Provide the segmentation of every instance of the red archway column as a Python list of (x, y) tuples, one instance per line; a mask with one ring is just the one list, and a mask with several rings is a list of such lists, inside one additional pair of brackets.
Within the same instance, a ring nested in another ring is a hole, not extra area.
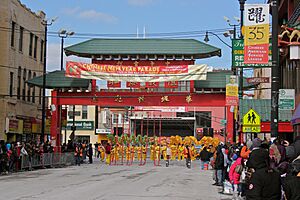
[(51, 122), (50, 133), (51, 139), (51, 143), (54, 147), (54, 151), (56, 152), (60, 152), (61, 150), (61, 139), (60, 128), (61, 124), (60, 115), (60, 111), (61, 109), (59, 105), (59, 98), (57, 98), (57, 91), (53, 90), (51, 93), (52, 97), (51, 101), (52, 100), (51, 104), (55, 106), (54, 107), (55, 109), (52, 108), (52, 110), (51, 115), (52, 113)]
[(230, 112), (230, 106), (226, 106), (226, 113), (227, 121), (226, 125), (227, 137), (227, 142), (233, 143), (233, 139), (234, 123), (233, 125), (234, 117), (234, 112)]

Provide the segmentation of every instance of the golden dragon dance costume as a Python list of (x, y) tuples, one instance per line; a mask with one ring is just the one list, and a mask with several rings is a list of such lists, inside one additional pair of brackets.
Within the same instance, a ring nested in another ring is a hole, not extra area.
[(171, 145), (170, 149), (171, 147), (171, 160), (175, 160), (176, 158), (177, 151), (177, 147), (173, 144), (174, 145)]
[(164, 160), (167, 160), (167, 151), (166, 153), (167, 147), (165, 146), (166, 145), (162, 146), (161, 150), (163, 157)]
[(184, 151), (185, 147), (182, 145), (181, 144), (178, 148), (178, 160), (184, 160)]
[(160, 160), (160, 146), (159, 145), (155, 147), (155, 158), (157, 161)]
[(196, 155), (196, 151), (195, 146), (192, 145), (191, 148), (191, 152), (192, 156), (191, 154), (191, 160), (193, 161), (197, 158), (195, 157)]

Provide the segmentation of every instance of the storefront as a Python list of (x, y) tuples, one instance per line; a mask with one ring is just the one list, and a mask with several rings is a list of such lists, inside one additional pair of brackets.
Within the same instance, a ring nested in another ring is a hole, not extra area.
[[(95, 144), (97, 141), (98, 143), (98, 138), (96, 134), (95, 135), (95, 130), (94, 121), (75, 121), (75, 141), (78, 142), (83, 142)], [(67, 141), (70, 136), (72, 132), (73, 122), (74, 121), (68, 121), (67, 124)]]
[(7, 141), (9, 142), (22, 141), (23, 127), (23, 120), (18, 119), (6, 118), (6, 127)]

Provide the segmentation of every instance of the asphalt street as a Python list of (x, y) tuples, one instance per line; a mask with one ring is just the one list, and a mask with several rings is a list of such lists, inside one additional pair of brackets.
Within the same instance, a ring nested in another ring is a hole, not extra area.
[(142, 166), (135, 164), (131, 166), (122, 165), (112, 166), (108, 166), (96, 160), (93, 164), (84, 164), (80, 166), (74, 166), (63, 168), (59, 168), (45, 169), (15, 173), (11, 175), (0, 176), (0, 199), (7, 200), (27, 200), (31, 199), (44, 200), (150, 200), (154, 199), (167, 200), (182, 200), (186, 199), (193, 200), (214, 200), (229, 199), (230, 197), (219, 194), (220, 187), (212, 186), (212, 170), (200, 170), (198, 161), (192, 163), (192, 169), (185, 168), (184, 161), (179, 162), (174, 160), (168, 168), (164, 166), (163, 162), (161, 166), (154, 166), (152, 162)]

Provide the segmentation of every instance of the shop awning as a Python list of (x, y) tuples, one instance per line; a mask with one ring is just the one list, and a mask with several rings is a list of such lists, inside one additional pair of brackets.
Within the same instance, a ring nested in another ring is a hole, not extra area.
[(300, 124), (300, 104), (299, 104), (296, 109), (291, 119), (292, 126), (293, 125)]

